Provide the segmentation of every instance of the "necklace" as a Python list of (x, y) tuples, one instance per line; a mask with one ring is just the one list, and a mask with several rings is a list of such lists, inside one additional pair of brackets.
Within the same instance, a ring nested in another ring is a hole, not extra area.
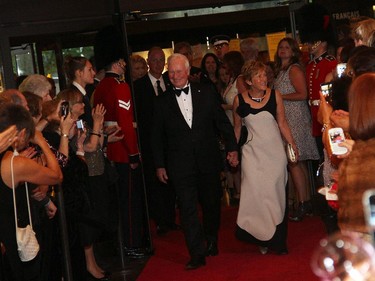
[(261, 102), (262, 102), (265, 97), (266, 93), (266, 91), (263, 92), (263, 96), (261, 97), (253, 97), (251, 96), (249, 90), (248, 93), (249, 98), (256, 102), (260, 103)]

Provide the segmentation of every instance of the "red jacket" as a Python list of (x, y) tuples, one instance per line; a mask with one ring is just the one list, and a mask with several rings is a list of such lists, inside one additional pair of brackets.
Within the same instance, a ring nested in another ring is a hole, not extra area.
[(133, 125), (134, 121), (133, 108), (133, 103), (130, 90), (128, 85), (125, 81), (120, 81), (119, 77), (116, 73), (108, 72), (95, 89), (93, 102), (94, 106), (100, 103), (104, 105), (106, 112), (104, 119), (104, 125), (108, 122), (116, 122), (121, 128), (124, 138), (120, 141), (112, 143), (108, 143), (107, 152), (108, 159), (115, 162), (126, 163), (135, 163), (139, 161), (139, 156), (138, 143), (136, 131)]
[(321, 133), (322, 125), (317, 121), (317, 117), (319, 106), (313, 105), (313, 101), (320, 100), (320, 96), (319, 94), (320, 88), (320, 84), (325, 82), (325, 79), (328, 73), (330, 73), (335, 68), (337, 64), (337, 60), (332, 56), (325, 53), (319, 57), (309, 62), (306, 68), (306, 74), (307, 84), (309, 96), (309, 102), (311, 111), (312, 119), (312, 133), (314, 137), (320, 136), (323, 134)]

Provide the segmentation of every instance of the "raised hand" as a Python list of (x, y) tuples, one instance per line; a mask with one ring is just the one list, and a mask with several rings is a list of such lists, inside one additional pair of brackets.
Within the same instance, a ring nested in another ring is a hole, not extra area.
[(106, 110), (103, 104), (99, 104), (94, 108), (92, 109), (92, 113), (93, 121), (98, 123), (101, 127), (104, 121), (104, 116), (106, 112)]
[(7, 129), (4, 131), (0, 133), (0, 153), (1, 153), (7, 149), (14, 141), (16, 137), (17, 133), (17, 130), (15, 125), (14, 125), (12, 126), (11, 126)]

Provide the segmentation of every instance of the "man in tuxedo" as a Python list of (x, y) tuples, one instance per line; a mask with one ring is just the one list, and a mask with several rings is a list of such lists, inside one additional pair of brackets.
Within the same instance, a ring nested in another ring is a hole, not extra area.
[(134, 91), (137, 121), (137, 126), (139, 134), (142, 157), (142, 162), (147, 193), (147, 197), (150, 215), (157, 225), (157, 234), (162, 235), (171, 230), (179, 228), (175, 223), (175, 192), (171, 185), (161, 183), (156, 177), (151, 145), (151, 134), (153, 115), (153, 107), (155, 98), (159, 95), (162, 95), (166, 88), (164, 80), (162, 76), (165, 64), (165, 55), (163, 50), (156, 46), (149, 49), (147, 61), (149, 68), (148, 73), (134, 82)]
[[(195, 269), (205, 265), (205, 256), (213, 256), (218, 254), (217, 242), (220, 219), (220, 210), (222, 193), (219, 176), (222, 162), (217, 137), (217, 131), (221, 133), (227, 146), (228, 154), (227, 158), (230, 164), (234, 166), (238, 164), (237, 146), (232, 126), (225, 113), (216, 99), (213, 90), (206, 85), (193, 83), (188, 81), (190, 67), (188, 59), (184, 55), (174, 54), (168, 58), (169, 77), (173, 87), (155, 100), (153, 131), (152, 130), (152, 147), (158, 180), (165, 183), (169, 182), (174, 186), (179, 202), (181, 221), (187, 245), (191, 259), (186, 265), (186, 269)], [(198, 203), (202, 206), (203, 228), (199, 220)]]

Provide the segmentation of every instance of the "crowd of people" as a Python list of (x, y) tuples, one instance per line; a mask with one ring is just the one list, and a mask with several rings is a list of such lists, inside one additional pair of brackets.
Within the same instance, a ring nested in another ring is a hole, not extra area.
[[(152, 253), (149, 233), (148, 214), (155, 224), (157, 235), (167, 235), (169, 231), (183, 230), (190, 258), (185, 267), (189, 271), (206, 265), (206, 257), (219, 255), (220, 210), (223, 191), (221, 182), (224, 177), (233, 197), (239, 205), (235, 235), (240, 240), (258, 245), (261, 255), (270, 252), (282, 255), (288, 254), (287, 236), (288, 220), (298, 222), (313, 211), (310, 177), (306, 162), (311, 160), (324, 163), (322, 180), (317, 179), (318, 186), (338, 195), (338, 204), (323, 199), (320, 213), (329, 233), (339, 230), (359, 233), (365, 236), (368, 231), (361, 205), (363, 192), (370, 187), (373, 180), (374, 129), (375, 50), (373, 46), (375, 20), (366, 18), (352, 22), (352, 33), (342, 37), (335, 53), (330, 53), (331, 35), (322, 12), (323, 27), (311, 33), (310, 26), (301, 26), (301, 40), (308, 45), (310, 61), (304, 62), (299, 42), (289, 37), (280, 40), (272, 63), (261, 61), (254, 37), (242, 40), (239, 51), (229, 49), (230, 38), (225, 35), (214, 36), (211, 40), (213, 51), (204, 55), (200, 67), (192, 67), (193, 51), (189, 42), (177, 42), (173, 53), (168, 59), (160, 46), (150, 48), (146, 59), (133, 55), (130, 60), (133, 95), (127, 82), (123, 79), (126, 69), (125, 54), (120, 47), (117, 29), (109, 26), (98, 33), (95, 48), (95, 63), (84, 57), (66, 57), (64, 65), (68, 86), (56, 95), (46, 76), (34, 74), (22, 78), (17, 89), (8, 89), (0, 94), (0, 159), (1, 163), (0, 208), (2, 267), (7, 280), (62, 280), (61, 240), (56, 237), (62, 229), (56, 214), (64, 207), (71, 261), (74, 280), (110, 280), (110, 272), (96, 261), (95, 244), (105, 235), (119, 233), (123, 252), (130, 257), (141, 257)], [(28, 218), (25, 197), (25, 182), (30, 183), (33, 227), (40, 245), (39, 255), (30, 262), (20, 262), (17, 249), (11, 188), (16, 188), (19, 225), (28, 225)], [(339, 145), (347, 148), (347, 154), (335, 155), (330, 144), (329, 129), (341, 127), (347, 138)], [(296, 209), (289, 214), (289, 180), (297, 203)], [(295, 162), (288, 161), (285, 148), (289, 143), (298, 158)], [(327, 97), (320, 91), (320, 84), (332, 82), (332, 93)], [(314, 4), (300, 10), (307, 20)], [(63, 192), (64, 206), (60, 206), (55, 195)], [(314, 13), (314, 20), (319, 20), (319, 14)], [(168, 71), (163, 73), (166, 62)]]

